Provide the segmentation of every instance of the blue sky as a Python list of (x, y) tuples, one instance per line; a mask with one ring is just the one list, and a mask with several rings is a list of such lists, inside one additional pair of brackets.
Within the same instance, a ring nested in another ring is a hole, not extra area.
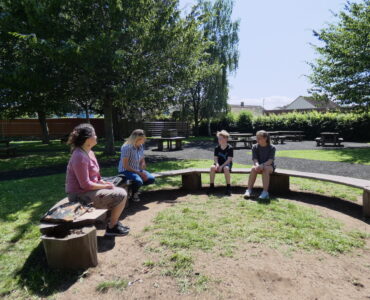
[[(234, 13), (233, 19), (240, 19), (239, 44), (240, 58), (239, 67), (235, 75), (231, 75), (229, 79), (230, 84), (229, 103), (237, 104), (242, 101), (250, 105), (263, 105), (263, 98), (265, 108), (270, 109), (287, 104), (300, 95), (308, 95), (307, 91), (311, 86), (305, 75), (310, 74), (310, 69), (306, 62), (313, 61), (315, 54), (309, 43), (318, 43), (312, 34), (312, 29), (319, 30), (328, 22), (332, 22), (336, 20), (332, 12), (340, 12), (345, 6), (345, 0), (247, 0), (235, 0)], [(180, 8), (187, 12), (195, 1), (191, 0), (180, 0)]]

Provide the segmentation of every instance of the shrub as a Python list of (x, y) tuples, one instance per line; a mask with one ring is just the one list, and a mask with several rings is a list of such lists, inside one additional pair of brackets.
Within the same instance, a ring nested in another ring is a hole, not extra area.
[[(354, 111), (348, 112), (328, 112), (324, 113), (313, 111), (304, 113), (296, 112), (286, 113), (288, 114), (261, 116), (254, 117), (248, 112), (243, 112), (238, 115), (230, 113), (220, 119), (212, 121), (211, 126), (212, 132), (223, 129), (230, 131), (253, 132), (263, 129), (268, 131), (291, 130), (299, 130), (304, 131), (305, 139), (313, 139), (318, 136), (324, 131), (334, 131), (339, 132), (342, 137), (348, 141), (370, 141), (370, 112), (358, 112)], [(200, 131), (202, 135), (207, 135), (207, 124), (202, 123)]]

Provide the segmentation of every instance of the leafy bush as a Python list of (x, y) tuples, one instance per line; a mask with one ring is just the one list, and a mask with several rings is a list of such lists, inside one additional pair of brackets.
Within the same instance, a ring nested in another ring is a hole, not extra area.
[[(370, 112), (328, 112), (324, 113), (313, 111), (304, 113), (296, 112), (286, 113), (288, 114), (261, 116), (253, 117), (250, 112), (243, 112), (238, 115), (230, 113), (226, 115), (222, 118), (211, 123), (211, 128), (212, 132), (224, 129), (230, 131), (251, 132), (255, 132), (262, 129), (269, 131), (288, 130), (299, 130), (304, 131), (305, 139), (313, 139), (318, 136), (324, 131), (332, 131), (339, 132), (342, 137), (348, 141), (370, 141)], [(207, 128), (206, 124), (201, 124), (201, 134), (207, 135)]]

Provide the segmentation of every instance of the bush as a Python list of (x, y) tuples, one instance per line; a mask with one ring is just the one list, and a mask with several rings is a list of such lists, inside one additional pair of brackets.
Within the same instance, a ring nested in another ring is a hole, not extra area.
[[(324, 131), (334, 131), (339, 132), (342, 137), (347, 141), (370, 141), (370, 112), (328, 112), (324, 113), (313, 111), (304, 113), (294, 112), (285, 114), (253, 117), (250, 112), (243, 112), (238, 115), (230, 112), (220, 119), (212, 121), (211, 126), (212, 132), (224, 129), (230, 131), (250, 132), (254, 133), (261, 129), (269, 131), (290, 130), (299, 130), (304, 131), (305, 138), (311, 140), (318, 136)], [(207, 123), (202, 123), (200, 129), (201, 135), (207, 135)]]
[(238, 131), (245, 132), (252, 132), (253, 130), (253, 116), (251, 112), (249, 111), (245, 111), (240, 113), (236, 122), (236, 126)]
[(359, 141), (370, 141), (370, 112), (350, 112), (346, 113), (340, 112), (332, 112), (322, 113), (314, 111), (313, 112), (301, 113), (295, 112), (279, 115), (260, 116), (253, 119), (253, 127), (254, 131), (262, 129), (270, 131), (281, 130), (299, 130), (304, 131), (306, 139), (313, 139), (318, 136), (324, 131), (332, 131), (339, 132), (342, 137), (346, 140)]

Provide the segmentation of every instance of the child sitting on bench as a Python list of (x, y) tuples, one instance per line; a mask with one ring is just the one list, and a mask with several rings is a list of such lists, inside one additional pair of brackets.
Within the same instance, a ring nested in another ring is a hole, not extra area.
[(210, 186), (208, 192), (210, 195), (214, 190), (214, 181), (216, 172), (223, 172), (225, 176), (227, 186), (226, 189), (225, 194), (229, 196), (231, 195), (231, 187), (230, 183), (231, 177), (230, 175), (232, 167), (233, 151), (232, 146), (228, 144), (229, 133), (225, 130), (221, 130), (223, 131), (217, 132), (218, 144), (215, 148), (214, 153), (214, 165), (210, 169)]
[(137, 129), (133, 131), (128, 139), (121, 148), (121, 155), (118, 168), (119, 173), (125, 175), (126, 178), (132, 181), (132, 196), (130, 200), (137, 202), (141, 201), (140, 200), (139, 195), (139, 190), (142, 185), (146, 185), (153, 184), (155, 180), (154, 176), (146, 170), (146, 164), (144, 154), (144, 145), (146, 138), (144, 131), (140, 129)]
[(244, 196), (245, 199), (250, 198), (252, 194), (252, 190), (258, 174), (262, 174), (263, 188), (263, 192), (260, 194), (259, 199), (269, 199), (269, 194), (268, 192), (270, 180), (270, 176), (274, 171), (276, 167), (274, 163), (275, 157), (276, 148), (271, 144), (269, 135), (266, 131), (262, 130), (257, 132), (256, 136), (257, 140), (257, 144), (253, 145), (252, 150), (252, 157), (254, 165), (251, 170), (248, 183), (248, 188), (245, 193)]

